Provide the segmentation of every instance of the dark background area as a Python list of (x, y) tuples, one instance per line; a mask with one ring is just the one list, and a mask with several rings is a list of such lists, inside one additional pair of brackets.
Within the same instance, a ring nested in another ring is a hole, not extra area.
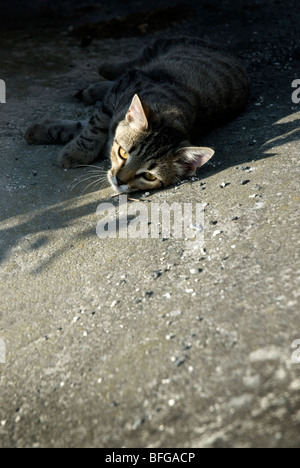
[(132, 1), (112, 0), (108, 2), (99, 0), (39, 0), (34, 2), (19, 0), (2, 0), (0, 7), (0, 34), (5, 34), (5, 31), (29, 31), (32, 37), (41, 37), (63, 33), (79, 37), (79, 45), (87, 47), (96, 39), (148, 36), (159, 31), (165, 31), (169, 34), (184, 34), (202, 37), (232, 49), (244, 60), (249, 72), (253, 71), (258, 72), (263, 67), (272, 66), (275, 75), (285, 67), (298, 66), (300, 57), (298, 1), (294, 0), (287, 1), (281, 0), (188, 0), (184, 1), (154, 0), (150, 3), (146, 0)]
[[(83, 41), (83, 45), (89, 45), (89, 40), (84, 39), (86, 35), (101, 38), (113, 37), (117, 38), (150, 34), (156, 31), (170, 28), (176, 24), (185, 23), (181, 31), (188, 35), (206, 36), (222, 43), (230, 43), (231, 47), (238, 46), (241, 53), (243, 48), (248, 51), (264, 52), (264, 59), (277, 62), (300, 59), (298, 2), (294, 0), (287, 1), (281, 0), (184, 0), (175, 2), (171, 0), (133, 1), (110, 0), (109, 2), (98, 0), (39, 0), (34, 2), (27, 0), (2, 0), (0, 7), (0, 26), (2, 34), (7, 30), (29, 30), (32, 34), (41, 36), (51, 30), (66, 30), (71, 34), (78, 34)], [(272, 51), (267, 50), (272, 43)]]
[[(151, 2), (144, 0), (137, 1), (127, 0), (112, 0), (108, 2), (99, 0), (61, 0), (39, 0), (34, 2), (27, 0), (3, 0), (0, 7), (1, 15), (0, 23), (3, 27), (17, 25), (18, 27), (25, 26), (24, 21), (32, 23), (54, 25), (72, 19), (83, 21), (97, 21), (106, 20), (117, 16), (121, 16), (126, 14), (155, 9), (160, 7), (173, 6), (181, 2), (168, 0), (152, 0)], [(180, 3), (183, 5), (187, 4), (197, 6), (200, 2), (196, 0)]]

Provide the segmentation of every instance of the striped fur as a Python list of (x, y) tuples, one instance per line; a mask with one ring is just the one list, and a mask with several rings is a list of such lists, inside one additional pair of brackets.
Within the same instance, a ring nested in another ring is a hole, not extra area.
[[(244, 69), (238, 60), (216, 47), (197, 39), (183, 37), (175, 39), (158, 40), (147, 48), (134, 60), (120, 63), (103, 63), (100, 67), (100, 73), (110, 81), (100, 83), (82, 92), (81, 97), (89, 104), (101, 99), (100, 108), (82, 128), (73, 123), (59, 125), (58, 121), (31, 127), (26, 134), (26, 138), (29, 143), (52, 142), (63, 143), (76, 136), (64, 149), (59, 159), (61, 166), (67, 168), (90, 163), (100, 156), (110, 156), (112, 165), (108, 178), (114, 189), (119, 192), (165, 187), (193, 174), (213, 155), (214, 151), (208, 148), (194, 147), (190, 142), (196, 137), (231, 118), (243, 109), (247, 102), (249, 94), (248, 78)], [(126, 159), (120, 158), (120, 151), (126, 154)], [(149, 175), (155, 180), (148, 181)]]

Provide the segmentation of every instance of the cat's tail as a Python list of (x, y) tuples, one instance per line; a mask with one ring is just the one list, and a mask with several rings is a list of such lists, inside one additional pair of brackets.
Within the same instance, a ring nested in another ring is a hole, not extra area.
[(63, 145), (70, 142), (84, 130), (88, 124), (88, 120), (84, 121), (58, 120), (46, 120), (40, 123), (36, 123), (30, 126), (25, 133), (24, 137), (28, 144), (35, 145), (44, 145), (56, 144)]

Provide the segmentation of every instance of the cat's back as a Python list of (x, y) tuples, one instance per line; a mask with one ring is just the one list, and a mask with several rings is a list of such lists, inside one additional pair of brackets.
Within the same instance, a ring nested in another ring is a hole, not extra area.
[(146, 49), (144, 59), (139, 68), (141, 69), (156, 81), (158, 86), (170, 87), (170, 90), (181, 89), (181, 95), (185, 94), (187, 102), (191, 100), (208, 114), (230, 110), (234, 112), (244, 107), (249, 97), (249, 81), (245, 69), (239, 60), (223, 49), (196, 38), (182, 37), (175, 39), (157, 40), (153, 45)]
[(197, 38), (181, 37), (176, 39), (160, 39), (155, 41), (154, 44), (145, 50), (144, 60), (141, 64), (139, 68), (150, 71), (151, 70), (164, 69), (174, 74), (174, 77), (186, 76), (201, 78), (208, 77), (214, 79), (221, 79), (228, 75), (234, 79), (243, 81), (248, 85), (248, 78), (245, 69), (239, 60), (225, 49)]

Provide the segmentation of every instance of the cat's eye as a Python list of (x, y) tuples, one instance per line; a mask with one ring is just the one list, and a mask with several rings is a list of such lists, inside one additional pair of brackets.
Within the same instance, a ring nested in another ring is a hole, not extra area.
[(157, 177), (151, 173), (149, 172), (145, 172), (147, 173), (142, 174), (143, 178), (148, 181), (153, 181), (157, 180)]
[(126, 160), (128, 159), (129, 155), (121, 146), (119, 149), (119, 152), (118, 153), (121, 159)]

